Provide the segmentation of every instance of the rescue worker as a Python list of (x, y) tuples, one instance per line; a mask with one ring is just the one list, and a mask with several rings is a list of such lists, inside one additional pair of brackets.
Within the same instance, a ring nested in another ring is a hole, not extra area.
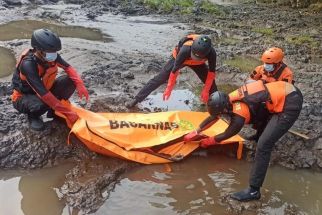
[(257, 117), (256, 112), (256, 107), (262, 103), (265, 103), (267, 110), (271, 113), (271, 117), (259, 138), (257, 145), (255, 159), (251, 172), (249, 182), (249, 187), (239, 192), (233, 193), (231, 197), (239, 201), (247, 201), (261, 198), (260, 187), (262, 186), (269, 164), (271, 153), (275, 143), (288, 131), (297, 119), (302, 108), (303, 98), (301, 93), (296, 87), (289, 83), (281, 81), (263, 84), (263, 81), (259, 80), (245, 85), (228, 95), (222, 92), (216, 92), (212, 94), (207, 105), (210, 115), (200, 126), (197, 131), (191, 132), (184, 137), (185, 141), (190, 141), (198, 138), (202, 138), (200, 132), (208, 127), (215, 122), (222, 113), (230, 116), (230, 123), (228, 127), (224, 132), (213, 137), (209, 137), (201, 139), (200, 146), (205, 148), (227, 139), (238, 133), (242, 128), (244, 124), (249, 124)]
[[(294, 84), (293, 72), (287, 66), (283, 61), (284, 55), (283, 50), (277, 47), (273, 47), (268, 49), (263, 53), (261, 58), (263, 65), (256, 67), (254, 71), (250, 75), (251, 80), (262, 80), (268, 83), (278, 81), (285, 81)], [(258, 131), (253, 135), (245, 137), (248, 140), (253, 140), (257, 141), (262, 131), (265, 127), (268, 121), (269, 115), (267, 110), (264, 105), (260, 105), (257, 111), (256, 121), (253, 122), (253, 126)]]
[[(87, 102), (89, 98), (88, 92), (76, 70), (70, 65), (57, 53), (61, 48), (61, 39), (54, 33), (47, 29), (38, 29), (33, 32), (31, 40), (31, 45), (33, 49), (28, 49), (23, 52), (17, 61), (16, 68), (12, 79), (12, 83), (14, 90), (12, 96), (11, 96), (14, 108), (18, 110), (21, 113), (27, 114), (30, 125), (31, 128), (38, 131), (44, 129), (44, 124), (40, 116), (49, 110), (48, 116), (50, 117), (50, 112), (57, 111), (65, 115), (68, 121), (72, 124), (77, 121), (78, 115), (64, 106), (60, 101), (61, 99), (68, 100), (77, 88), (79, 98), (86, 97)], [(63, 69), (67, 74), (56, 78), (58, 71), (58, 67)]]
[[(208, 36), (204, 35), (191, 34), (181, 39), (176, 47), (175, 47), (169, 60), (159, 73), (148, 82), (131, 101), (125, 104), (129, 108), (134, 107), (138, 103), (144, 100), (149, 94), (160, 86), (168, 81), (167, 86), (163, 94), (163, 100), (168, 100), (175, 85), (180, 69), (186, 66), (190, 67), (197, 75), (201, 81), (205, 84), (201, 93), (201, 98), (203, 102), (207, 103), (210, 94), (218, 90), (215, 81), (216, 57), (216, 53), (214, 48), (212, 47), (211, 40)], [(205, 64), (208, 60), (208, 66)]]
[(293, 73), (287, 65), (283, 62), (284, 54), (282, 49), (276, 47), (272, 47), (265, 51), (262, 56), (261, 59), (263, 63), (263, 65), (257, 66), (254, 71), (250, 74), (250, 78), (254, 80), (263, 80), (267, 83), (277, 81), (283, 81), (294, 84), (293, 75)]

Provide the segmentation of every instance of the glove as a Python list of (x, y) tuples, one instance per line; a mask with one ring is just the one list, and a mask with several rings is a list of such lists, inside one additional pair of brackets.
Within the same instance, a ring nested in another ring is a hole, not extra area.
[(170, 74), (167, 86), (163, 94), (163, 99), (164, 101), (169, 99), (170, 96), (176, 82), (176, 79), (179, 73), (179, 71), (175, 72), (176, 73), (171, 72)]
[(215, 72), (209, 71), (208, 70), (207, 78), (205, 82), (205, 84), (201, 93), (201, 100), (205, 103), (207, 103), (209, 98), (209, 92), (215, 78)]
[(200, 142), (200, 146), (203, 148), (207, 148), (209, 146), (216, 144), (216, 142), (214, 138), (215, 137), (207, 137), (209, 138), (202, 139)]
[(184, 136), (184, 140), (185, 142), (194, 140), (198, 138), (199, 136), (198, 132), (196, 131), (197, 130), (193, 131), (188, 134)]
[(89, 100), (89, 95), (87, 90), (85, 86), (83, 85), (85, 84), (78, 84), (80, 85), (76, 85), (76, 90), (77, 88), (78, 95), (81, 101), (84, 95), (85, 99), (86, 97), (86, 102), (90, 101)]
[(83, 97), (83, 95), (86, 99), (86, 102), (90, 101), (89, 100), (89, 95), (87, 90), (81, 78), (78, 74), (76, 70), (72, 66), (68, 66), (70, 67), (65, 68), (65, 72), (67, 73), (69, 77), (74, 83), (76, 87), (78, 94), (79, 98), (82, 99)]
[(47, 92), (46, 94), (41, 97), (42, 101), (44, 102), (50, 107), (56, 111), (59, 112), (65, 116), (69, 124), (72, 125), (78, 120), (79, 116), (73, 111), (64, 106), (51, 92)]

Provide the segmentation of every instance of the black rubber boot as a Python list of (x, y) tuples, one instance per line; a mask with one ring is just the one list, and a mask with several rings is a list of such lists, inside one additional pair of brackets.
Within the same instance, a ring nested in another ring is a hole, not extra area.
[(137, 106), (138, 101), (135, 99), (131, 99), (131, 100), (125, 103), (125, 106), (128, 108), (133, 108), (136, 104)]
[(28, 118), (31, 129), (38, 131), (40, 131), (44, 130), (44, 123), (40, 117), (28, 116)]
[(243, 190), (232, 194), (230, 197), (236, 200), (241, 201), (246, 201), (257, 200), (261, 198), (261, 194), (260, 191), (252, 188), (248, 188)]

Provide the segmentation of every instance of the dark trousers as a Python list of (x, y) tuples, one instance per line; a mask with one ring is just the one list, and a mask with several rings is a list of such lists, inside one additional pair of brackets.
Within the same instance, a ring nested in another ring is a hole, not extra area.
[(299, 115), (302, 108), (303, 98), (301, 93), (299, 90), (296, 92), (294, 92), (288, 95), (286, 98), (283, 112), (277, 114), (273, 114), (262, 133), (258, 140), (257, 145), (255, 157), (255, 161), (251, 170), (249, 184), (254, 187), (261, 187), (264, 181), (269, 164), (272, 150), (275, 144), (292, 126), (297, 119)]
[[(37, 95), (33, 94), (24, 94), (23, 96), (13, 103), (14, 108), (18, 110), (21, 113), (23, 113), (27, 114), (32, 117), (38, 117), (40, 116), (49, 110), (50, 110), (50, 107), (41, 100)], [(54, 83), (52, 88), (50, 90), (53, 95), (59, 100), (65, 99), (66, 100), (70, 98), (74, 92), (75, 90), (75, 86), (72, 80), (66, 75), (57, 78)]]
[[(171, 57), (166, 64), (158, 74), (148, 81), (148, 82), (139, 92), (135, 97), (135, 99), (139, 102), (143, 101), (148, 95), (160, 86), (165, 83), (166, 83), (169, 78), (171, 72), (173, 67), (174, 67), (175, 59)], [(205, 82), (207, 78), (208, 70), (208, 66), (205, 64), (201, 64), (203, 65), (187, 66), (189, 67), (194, 71), (202, 82), (205, 83)], [(217, 87), (214, 79), (212, 86), (210, 90), (210, 94), (216, 91), (217, 91)]]

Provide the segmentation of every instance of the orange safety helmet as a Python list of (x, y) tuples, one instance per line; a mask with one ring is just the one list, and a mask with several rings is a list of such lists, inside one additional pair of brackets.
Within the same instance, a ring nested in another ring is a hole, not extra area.
[(264, 63), (271, 64), (275, 64), (279, 63), (283, 60), (284, 54), (282, 50), (282, 49), (276, 47), (272, 47), (265, 51), (262, 56), (261, 59)]

